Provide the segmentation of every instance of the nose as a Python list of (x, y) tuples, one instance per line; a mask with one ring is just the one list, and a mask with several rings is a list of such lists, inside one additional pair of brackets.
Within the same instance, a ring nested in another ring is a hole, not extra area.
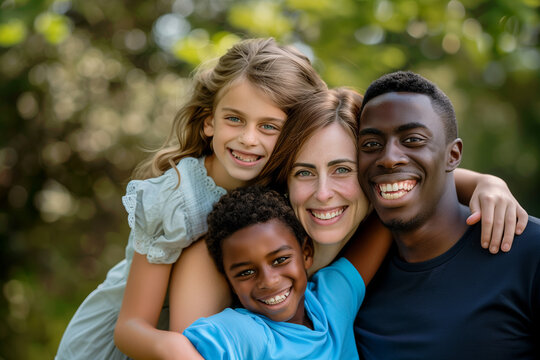
[(401, 145), (399, 144), (399, 140), (391, 140), (393, 141), (388, 141), (380, 155), (379, 159), (377, 161), (377, 165), (389, 169), (393, 169), (399, 166), (407, 163), (407, 158), (401, 149)]
[(257, 144), (258, 137), (257, 136), (257, 129), (254, 127), (250, 126), (246, 126), (240, 135), (239, 140), (241, 143), (247, 146), (253, 146)]
[(259, 270), (259, 288), (264, 289), (271, 289), (275, 287), (279, 282), (279, 275), (277, 270), (273, 267), (269, 265)]
[(317, 184), (317, 187), (315, 197), (317, 200), (324, 203), (333, 197), (334, 193), (331, 180), (325, 175), (321, 175)]

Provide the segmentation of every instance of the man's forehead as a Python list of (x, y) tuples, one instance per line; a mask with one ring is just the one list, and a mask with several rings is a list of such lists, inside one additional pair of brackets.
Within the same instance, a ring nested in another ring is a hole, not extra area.
[(377, 96), (369, 100), (364, 108), (377, 106), (383, 103), (389, 102), (396, 103), (416, 104), (421, 105), (429, 105), (431, 108), (431, 99), (428, 95), (420, 93), (410, 92), (388, 92)]
[(432, 105), (430, 97), (424, 94), (400, 92), (390, 92), (378, 96), (370, 100), (363, 109), (360, 119), (360, 128), (372, 119), (376, 123), (388, 117), (396, 118), (400, 118), (404, 120), (412, 118), (423, 119), (432, 118), (439, 119), (439, 115), (435, 111)]

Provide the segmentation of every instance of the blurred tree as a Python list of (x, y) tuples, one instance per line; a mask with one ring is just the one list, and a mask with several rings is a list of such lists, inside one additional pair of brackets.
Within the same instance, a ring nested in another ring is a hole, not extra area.
[(156, 147), (163, 139), (188, 87), (190, 72), (202, 62), (221, 55), (230, 45), (244, 37), (273, 36), (306, 52), (330, 86), (348, 85), (363, 91), (378, 75), (399, 69), (411, 69), (437, 82), (455, 103), (465, 144), (464, 167), (502, 176), (531, 215), (540, 215), (540, 198), (534, 188), (540, 181), (540, 149), (537, 138), (540, 133), (540, 100), (539, 0), (391, 0), (281, 0), (275, 1), (187, 0), (129, 1), (36, 0), (2, 0), (0, 6), (0, 260), (2, 264), (0, 308), (0, 359), (52, 359), (65, 326), (84, 297), (103, 280), (107, 270), (122, 258), (129, 231), (120, 201), (133, 166), (145, 156), (142, 149)]

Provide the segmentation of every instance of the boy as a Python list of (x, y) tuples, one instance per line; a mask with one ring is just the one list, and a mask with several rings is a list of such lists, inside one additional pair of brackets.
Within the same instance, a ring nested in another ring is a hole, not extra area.
[(201, 318), (184, 331), (185, 335), (205, 359), (281, 359), (299, 358), (320, 359), (358, 359), (352, 324), (364, 297), (365, 281), (351, 262), (358, 263), (368, 254), (382, 260), (390, 243), (390, 238), (384, 246), (378, 242), (375, 250), (365, 251), (371, 244), (353, 240), (345, 255), (349, 260), (342, 258), (326, 268), (319, 270), (308, 283), (306, 270), (312, 265), (313, 248), (297, 218), (285, 199), (276, 192), (258, 187), (250, 187), (236, 190), (222, 197), (208, 217), (209, 227), (207, 242), (208, 248), (218, 268), (226, 277), (243, 308), (229, 309), (208, 318)]

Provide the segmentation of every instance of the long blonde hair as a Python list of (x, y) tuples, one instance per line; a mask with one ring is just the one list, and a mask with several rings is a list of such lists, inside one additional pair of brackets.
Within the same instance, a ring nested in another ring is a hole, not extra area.
[(230, 86), (240, 79), (244, 79), (260, 89), (283, 111), (287, 114), (295, 104), (317, 91), (326, 89), (326, 85), (311, 65), (309, 59), (294, 48), (277, 44), (273, 38), (261, 38), (244, 40), (236, 44), (221, 57), (214, 68), (206, 70), (199, 68), (194, 77), (194, 83), (190, 98), (176, 115), (169, 136), (163, 145), (150, 157), (137, 166), (132, 177), (142, 179), (158, 176), (170, 168), (176, 168), (175, 164), (184, 157), (199, 157), (212, 154), (211, 139), (204, 134), (203, 127), (205, 118), (212, 116), (216, 104)]

